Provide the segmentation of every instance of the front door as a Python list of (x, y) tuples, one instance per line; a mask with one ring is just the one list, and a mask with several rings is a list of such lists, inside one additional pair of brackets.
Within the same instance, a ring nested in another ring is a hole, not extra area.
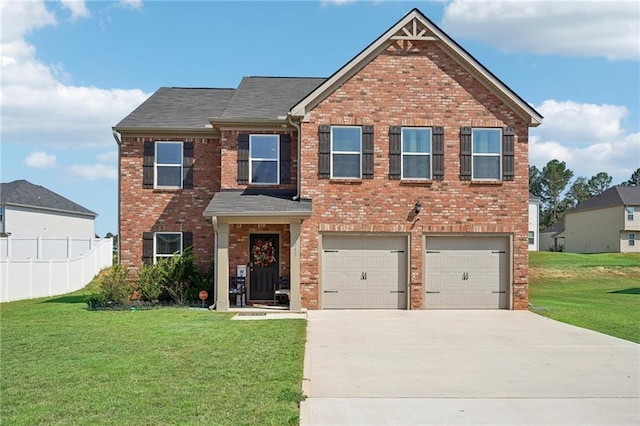
[(250, 234), (250, 251), (249, 255), (250, 269), (250, 279), (249, 296), (251, 300), (273, 300), (274, 296), (274, 292), (279, 279), (279, 234)]

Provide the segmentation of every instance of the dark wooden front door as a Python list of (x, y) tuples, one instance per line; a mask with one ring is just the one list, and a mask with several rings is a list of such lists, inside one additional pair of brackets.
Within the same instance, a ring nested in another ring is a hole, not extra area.
[(275, 288), (279, 279), (279, 234), (250, 234), (250, 251), (249, 255), (250, 267), (250, 279), (249, 296), (251, 300), (273, 300)]

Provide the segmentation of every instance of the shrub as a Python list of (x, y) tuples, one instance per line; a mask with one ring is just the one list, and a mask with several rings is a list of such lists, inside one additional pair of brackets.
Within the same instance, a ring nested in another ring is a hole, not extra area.
[(139, 293), (141, 300), (151, 302), (157, 301), (158, 300), (162, 290), (163, 275), (162, 270), (154, 265), (142, 265), (138, 272), (135, 290)]
[(176, 254), (172, 257), (159, 260), (156, 266), (159, 270), (162, 277), (162, 287), (177, 304), (182, 305), (188, 301), (190, 290), (194, 287), (194, 283), (199, 283), (200, 277), (197, 266), (195, 262), (192, 249), (188, 248), (180, 255)]
[(108, 273), (103, 278), (100, 289), (100, 295), (108, 302), (112, 302), (116, 304), (127, 304), (132, 291), (132, 289), (128, 279), (129, 274), (129, 270), (118, 264), (112, 267)]

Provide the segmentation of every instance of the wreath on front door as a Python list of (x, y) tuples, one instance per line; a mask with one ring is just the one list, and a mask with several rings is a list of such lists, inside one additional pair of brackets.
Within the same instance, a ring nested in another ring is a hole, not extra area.
[(272, 264), (276, 262), (275, 249), (271, 240), (266, 240), (258, 239), (253, 246), (251, 251), (254, 263), (262, 267), (267, 267)]

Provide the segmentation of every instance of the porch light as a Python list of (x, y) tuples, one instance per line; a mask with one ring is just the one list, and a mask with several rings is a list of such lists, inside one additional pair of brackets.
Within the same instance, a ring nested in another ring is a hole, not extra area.
[(417, 200), (414, 206), (414, 212), (415, 214), (419, 214), (421, 210), (422, 204), (418, 201)]

